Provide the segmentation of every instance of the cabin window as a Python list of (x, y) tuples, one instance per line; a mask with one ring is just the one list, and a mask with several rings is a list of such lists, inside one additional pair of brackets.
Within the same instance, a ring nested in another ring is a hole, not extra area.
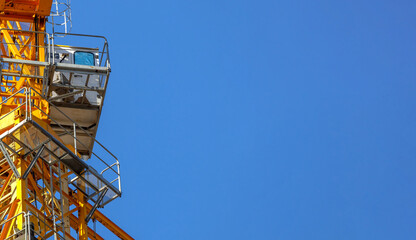
[(84, 52), (78, 51), (74, 53), (74, 63), (77, 64), (83, 65), (94, 66), (94, 54), (89, 52)]

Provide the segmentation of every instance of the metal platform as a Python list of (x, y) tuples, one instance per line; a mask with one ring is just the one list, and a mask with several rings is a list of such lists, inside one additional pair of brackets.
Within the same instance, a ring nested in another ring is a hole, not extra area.
[[(21, 101), (18, 107), (0, 118), (0, 126), (9, 129), (0, 135), (0, 147), (3, 156), (0, 162), (8, 161), (11, 169), (13, 170), (13, 163), (11, 160), (15, 154), (24, 158), (29, 157), (32, 162), (43, 161), (51, 166), (61, 162), (73, 172), (69, 176), (71, 188), (83, 192), (87, 199), (98, 207), (102, 207), (121, 195), (120, 166), (118, 159), (101, 144), (92, 137), (81, 127), (70, 118), (51, 103), (50, 108), (60, 113), (63, 118), (65, 117), (65, 122), (71, 122), (74, 127), (72, 131), (59, 124), (38, 105), (39, 100), (44, 98), (36, 90), (29, 88), (24, 88), (12, 97), (21, 96)], [(86, 162), (81, 156), (76, 149), (84, 144), (76, 135), (77, 132), (84, 132), (83, 138), (88, 137), (96, 143), (96, 148), (99, 148), (100, 156), (92, 151), (91, 156)], [(5, 126), (4, 122), (10, 122), (8, 118), (15, 118), (17, 117), (22, 118), (20, 123), (11, 127)], [(61, 129), (57, 132), (40, 119), (46, 117), (56, 124), (56, 127)], [(65, 137), (67, 142), (70, 140), (72, 144), (67, 144), (61, 139)], [(106, 192), (100, 199), (100, 193)], [(9, 100), (5, 99), (1, 104)], [(5, 146), (2, 150), (1, 145)]]

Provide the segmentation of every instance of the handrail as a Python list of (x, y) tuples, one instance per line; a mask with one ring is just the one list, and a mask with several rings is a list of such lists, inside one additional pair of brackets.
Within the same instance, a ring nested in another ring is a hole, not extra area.
[[(50, 231), (53, 231), (59, 238), (60, 239), (65, 239), (65, 237), (60, 234), (59, 231), (56, 230), (47, 223), (34, 213), (29, 210), (25, 215), (27, 219), (28, 225), (27, 224), (28, 228), (26, 229), (30, 229), (30, 217), (32, 216), (41, 222), (42, 222), (43, 225), (48, 227)], [(42, 236), (40, 234), (35, 231), (34, 231), (38, 236)], [(29, 232), (29, 238), (30, 236), (30, 230)], [(36, 237), (35, 235), (34, 237)]]
[[(19, 236), (24, 232), (25, 239), (32, 239), (31, 236), (32, 232), (39, 237), (43, 239), (40, 234), (32, 229), (30, 225), (32, 221), (31, 220), (30, 218), (33, 217), (37, 219), (38, 221), (42, 222), (43, 226), (47, 227), (49, 229), (46, 231), (51, 231), (59, 237), (59, 239), (64, 239), (66, 238), (62, 235), (61, 235), (59, 231), (54, 229), (54, 227), (50, 226), (48, 223), (43, 220), (36, 214), (29, 210), (28, 212), (23, 211), (9, 219), (1, 223), (0, 226), (3, 226), (19, 217), (23, 217), (24, 221), (23, 223), (23, 227), (21, 230), (17, 231), (3, 240), (13, 239), (13, 237), (15, 237)], [(37, 236), (32, 236), (35, 237)]]
[(21, 88), (19, 91), (17, 91), (11, 95), (7, 98), (5, 99), (1, 102), (0, 101), (0, 105), (1, 105), (14, 96), (19, 93), (21, 93), (22, 90), (24, 90), (23, 93), (26, 93), (26, 87)]
[[(41, 31), (35, 31), (19, 29), (1, 28), (0, 27), (0, 32), (4, 31), (22, 32), (38, 34), (42, 34), (46, 36), (46, 38), (47, 44), (46, 44), (48, 52), (52, 51), (51, 50), (51, 43), (50, 41), (51, 37), (49, 33)], [(39, 48), (43, 45), (32, 45)], [(14, 44), (8, 43), (1, 42), (3, 43), (1, 44), (9, 44), (13, 45)], [(48, 62), (50, 62), (50, 58), (48, 58)], [(43, 46), (43, 47), (45, 50), (46, 48)]]
[[(58, 32), (54, 32), (52, 35), (52, 48), (54, 53), (55, 41), (54, 43), (55, 36), (58, 37), (64, 37), (68, 36), (83, 37), (96, 38), (100, 38), (104, 40), (104, 45), (103, 43), (102, 51), (99, 51), (100, 55), (101, 55), (99, 64), (101, 67), (101, 65), (105, 66), (110, 67), (110, 58), (108, 41), (106, 37), (98, 35), (85, 34), (67, 33)], [(105, 54), (106, 60), (105, 58), (106, 62), (107, 63), (103, 64), (103, 60)]]
[[(24, 212), (20, 212), (20, 213), (16, 215), (9, 219), (8, 219), (0, 224), (0, 226), (4, 226), (5, 225), (9, 222), (13, 221), (21, 215), (23, 215), (24, 220), (25, 218), (25, 224), (26, 222), (26, 213)], [(5, 240), (9, 239), (14, 236), (20, 233), (22, 231), (18, 231), (20, 232), (17, 232), (11, 235), (5, 239)], [(26, 229), (25, 232), (26, 234)]]

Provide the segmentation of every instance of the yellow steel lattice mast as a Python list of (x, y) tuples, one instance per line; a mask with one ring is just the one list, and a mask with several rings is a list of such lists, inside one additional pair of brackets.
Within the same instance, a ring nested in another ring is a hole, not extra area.
[[(121, 239), (134, 239), (96, 209), (121, 196), (120, 167), (117, 158), (95, 139), (97, 129), (110, 72), (108, 44), (104, 37), (90, 35), (46, 33), (46, 18), (51, 14), (52, 0), (0, 0), (0, 47), (1, 79), (0, 94), (1, 98), (0, 111), (0, 239), (104, 239), (90, 227), (92, 221), (98, 221)], [(62, 40), (69, 36), (90, 39), (103, 42), (102, 48), (92, 48), (83, 46), (73, 47), (54, 44), (58, 35)], [(92, 151), (98, 148), (99, 155)]]

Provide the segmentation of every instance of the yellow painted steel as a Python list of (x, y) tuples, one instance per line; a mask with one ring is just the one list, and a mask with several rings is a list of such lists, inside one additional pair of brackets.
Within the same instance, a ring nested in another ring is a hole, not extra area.
[[(103, 239), (100, 235), (90, 228), (85, 220), (88, 213), (92, 208), (81, 191), (75, 191), (68, 188), (68, 177), (72, 172), (66, 167), (62, 165), (56, 165), (50, 166), (41, 161), (36, 162), (31, 172), (25, 180), (21, 177), (29, 165), (34, 156), (26, 155), (17, 141), (24, 141), (34, 145), (33, 141), (37, 141), (28, 128), (22, 127), (12, 134), (15, 139), (5, 138), (6, 144), (11, 144), (18, 151), (12, 158), (20, 177), (16, 176), (2, 153), (0, 164), (0, 240), (17, 237), (16, 233), (23, 229), (26, 219), (24, 213), (30, 212), (34, 214), (28, 218), (32, 223), (37, 222), (31, 227), (44, 239), (56, 238), (60, 240), (59, 234), (67, 239), (77, 239), (72, 235), (76, 232), (79, 240), (95, 239)], [(45, 62), (45, 51), (38, 51), (45, 48), (45, 30), (46, 18), (50, 13), (52, 0), (0, 0), (0, 58)], [(5, 133), (22, 122), (26, 113), (24, 108), (19, 106), (27, 96), (19, 91), (25, 88), (31, 88), (38, 92), (42, 92), (43, 83), (41, 78), (31, 77), (24, 77), (24, 75), (30, 76), (34, 74), (43, 75), (45, 70), (42, 66), (35, 69), (28, 66), (8, 64), (8, 67), (2, 66), (2, 73), (13, 75), (12, 79), (1, 76), (0, 97), (4, 102), (0, 105), (0, 134)], [(34, 93), (31, 97), (33, 103), (41, 109), (31, 109), (33, 118), (54, 137), (59, 140), (59, 135), (54, 132), (50, 126), (51, 121), (46, 117), (50, 110), (48, 102)], [(93, 215), (93, 219), (99, 222), (121, 239), (133, 239), (117, 225), (97, 210)], [(55, 224), (56, 217), (64, 219), (63, 224)], [(67, 145), (70, 150), (75, 152), (75, 147)], [(61, 193), (57, 195), (56, 189), (62, 189)], [(57, 172), (62, 175), (57, 178)], [(79, 188), (85, 190), (85, 185)]]

